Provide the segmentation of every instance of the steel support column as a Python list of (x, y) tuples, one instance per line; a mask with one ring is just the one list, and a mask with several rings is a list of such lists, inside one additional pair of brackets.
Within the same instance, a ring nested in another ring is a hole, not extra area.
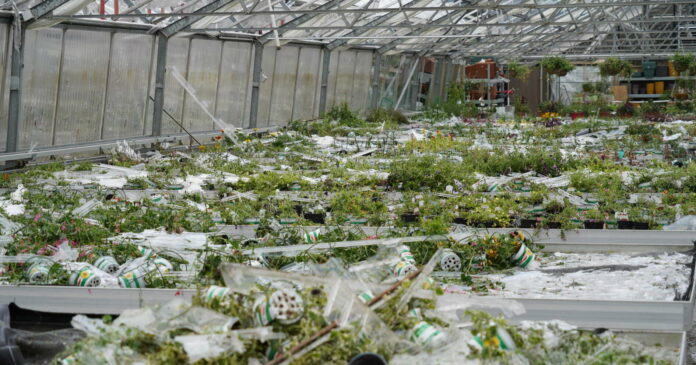
[(263, 44), (256, 42), (254, 44), (254, 58), (252, 74), (252, 90), (250, 108), (249, 128), (256, 128), (257, 126), (258, 111), (259, 105), (260, 89), (262, 70), (263, 48)]
[(373, 72), (371, 88), (371, 97), (370, 108), (374, 109), (379, 107), (380, 95), (380, 83), (381, 65), (382, 57), (380, 53), (374, 51), (373, 58)]
[(323, 50), (322, 71), (321, 78), (320, 96), (319, 105), (319, 114), (323, 115), (326, 110), (328, 88), (329, 68), (330, 64), (331, 52), (328, 48), (324, 47)]
[(152, 136), (160, 136), (162, 129), (162, 120), (164, 104), (164, 93), (165, 79), (166, 63), (168, 43), (168, 38), (162, 35), (158, 35), (157, 58), (155, 74), (155, 92), (153, 108)]
[(6, 152), (16, 152), (18, 147), (19, 131), (19, 125), (21, 110), (21, 91), (23, 64), (23, 58), (25, 35), (25, 31), (21, 19), (15, 19), (12, 29), (12, 53), (10, 69), (10, 88), (8, 118), (8, 126), (6, 140)]

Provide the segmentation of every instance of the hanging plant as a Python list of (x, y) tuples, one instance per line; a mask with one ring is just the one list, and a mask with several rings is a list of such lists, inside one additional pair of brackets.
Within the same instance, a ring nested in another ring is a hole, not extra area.
[(624, 77), (630, 77), (633, 72), (632, 64), (628, 61), (613, 57), (609, 57), (602, 63), (598, 64), (599, 71), (601, 76), (603, 77), (620, 75)]
[(687, 71), (692, 65), (696, 64), (693, 54), (680, 54), (678, 53), (670, 57), (676, 71), (681, 72)]
[(550, 74), (561, 76), (565, 76), (569, 72), (575, 69), (574, 65), (564, 58), (559, 56), (545, 57), (540, 63), (543, 68)]
[(516, 61), (513, 61), (508, 64), (508, 68), (510, 75), (510, 77), (518, 79), (525, 81), (528, 77), (531, 71), (527, 66), (521, 64)]

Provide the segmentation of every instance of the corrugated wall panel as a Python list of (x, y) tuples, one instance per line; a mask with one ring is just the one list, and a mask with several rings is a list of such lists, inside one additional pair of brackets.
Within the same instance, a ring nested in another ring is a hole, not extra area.
[(113, 39), (105, 109), (102, 139), (111, 139), (127, 137), (141, 136), (144, 128), (143, 114), (147, 99), (149, 70), (152, 53), (152, 36), (127, 33), (115, 33)]
[(67, 30), (65, 34), (63, 58), (59, 89), (59, 95), (54, 134), (54, 144), (58, 145), (99, 140), (101, 127), (101, 114), (103, 103), (103, 95), (106, 84), (110, 42), (110, 34), (106, 32), (77, 30)]
[(272, 44), (264, 47), (262, 59), (262, 69), (261, 82), (259, 90), (259, 101), (256, 127), (264, 127), (269, 125), (271, 99), (272, 91), (274, 87), (274, 72), (276, 60), (276, 46)]
[(23, 77), (22, 82), (22, 109), (19, 130), (19, 137), (18, 146), (21, 150), (35, 145), (39, 148), (52, 145), (53, 123), (61, 60), (62, 30), (53, 28), (26, 31)]
[(299, 52), (300, 48), (295, 46), (288, 46), (286, 45), (278, 50), (276, 54), (277, 60), (282, 60), (282, 62), (276, 62), (274, 72), (273, 89), (271, 95), (270, 116), (269, 125), (283, 125), (290, 121), (292, 117), (297, 72)]
[(217, 96), (216, 111), (216, 116), (226, 122), (238, 127), (245, 127), (248, 125), (247, 96), (250, 96), (250, 89), (249, 76), (252, 64), (252, 44), (247, 42), (227, 41), (223, 43), (222, 56), (222, 65)]
[(326, 107), (326, 111), (330, 110), (334, 106), (335, 102), (336, 83), (337, 79), (338, 70), (338, 66), (341, 52), (337, 51), (332, 51), (330, 55), (329, 70), (327, 84)]
[[(184, 89), (169, 73), (165, 75), (164, 108), (167, 111), (180, 123), (182, 122), (182, 117), (184, 101)], [(190, 41), (186, 38), (173, 38), (168, 41), (167, 58), (166, 62), (168, 67), (176, 67), (179, 72), (185, 77), (187, 77), (187, 72), (189, 45)], [(162, 134), (175, 133), (183, 132), (179, 126), (168, 116), (164, 113), (162, 119)], [(152, 93), (154, 97), (154, 88)]]
[[(188, 72), (186, 76), (187, 80), (193, 87), (196, 91), (196, 96), (201, 102), (205, 104), (210, 113), (214, 113), (217, 93), (218, 75), (219, 71), (222, 42), (214, 40), (194, 39), (191, 41)], [(213, 121), (194, 100), (187, 95), (185, 100), (183, 124), (189, 132), (196, 131), (207, 131), (215, 129)]]
[(353, 92), (353, 80), (356, 67), (357, 52), (353, 50), (348, 50), (340, 52), (338, 68), (336, 75), (336, 89), (334, 99), (334, 105), (346, 103), (350, 106)]
[(355, 73), (353, 77), (353, 86), (352, 97), (350, 103), (351, 108), (356, 111), (364, 112), (369, 109), (368, 99), (370, 87), (370, 82), (372, 74), (372, 68), (373, 52), (369, 51), (358, 51), (355, 62)]
[(319, 82), (320, 75), (321, 53), (321, 49), (317, 47), (302, 47), (300, 50), (299, 59), (297, 81), (295, 88), (295, 93), (292, 120), (305, 119), (310, 119), (314, 117), (315, 104), (317, 87)]

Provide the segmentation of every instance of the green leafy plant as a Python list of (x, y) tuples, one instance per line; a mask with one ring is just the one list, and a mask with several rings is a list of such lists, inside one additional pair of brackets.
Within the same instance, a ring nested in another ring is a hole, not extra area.
[(562, 57), (558, 56), (551, 56), (543, 59), (540, 64), (547, 73), (559, 76), (565, 76), (569, 72), (575, 69), (575, 66), (566, 59)]
[(628, 61), (614, 57), (609, 57), (603, 62), (598, 64), (599, 71), (602, 77), (613, 76), (617, 76), (630, 77), (633, 72), (632, 64)]
[(510, 75), (510, 77), (526, 81), (531, 71), (529, 67), (523, 65), (517, 61), (512, 61), (508, 64), (508, 68)]
[(688, 70), (696, 61), (693, 54), (687, 53), (675, 53), (670, 59), (672, 62), (676, 71), (680, 72), (684, 72)]

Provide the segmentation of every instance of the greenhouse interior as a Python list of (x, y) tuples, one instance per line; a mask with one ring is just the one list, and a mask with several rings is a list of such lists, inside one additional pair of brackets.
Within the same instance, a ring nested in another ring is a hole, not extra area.
[(696, 364), (696, 331), (694, 325), (696, 246), (696, 1), (686, 0), (10, 0), (0, 5), (0, 365), (241, 364), (348, 364), (352, 365), (413, 364)]

